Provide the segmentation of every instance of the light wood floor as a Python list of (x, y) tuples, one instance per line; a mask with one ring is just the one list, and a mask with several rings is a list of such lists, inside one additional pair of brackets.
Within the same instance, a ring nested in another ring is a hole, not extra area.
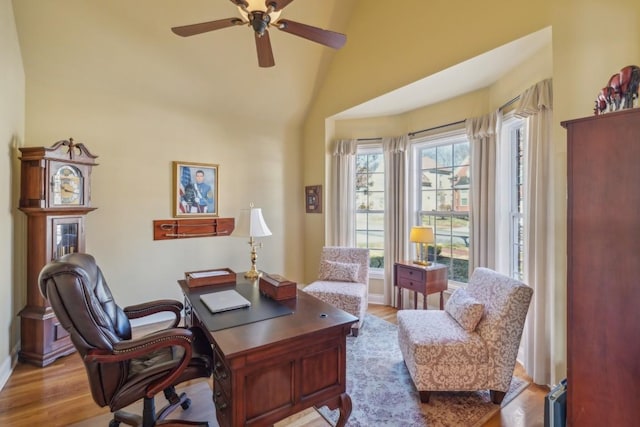
[[(0, 392), (0, 426), (14, 427), (49, 426), (65, 426), (109, 412), (108, 408), (99, 408), (93, 401), (88, 386), (84, 366), (76, 353), (58, 360), (43, 369), (26, 364), (19, 363), (4, 387)], [(484, 427), (506, 426), (511, 427), (543, 427), (544, 397), (549, 389), (532, 384), (484, 425)], [(368, 312), (392, 323), (396, 323), (396, 308), (378, 305), (370, 305)], [(307, 412), (292, 424), (301, 427), (314, 427), (327, 425), (319, 416)], [(516, 366), (516, 375), (525, 376), (521, 367)], [(194, 414), (195, 419), (205, 419), (208, 417)], [(197, 411), (194, 406), (189, 411)], [(158, 405), (163, 404), (160, 397)]]

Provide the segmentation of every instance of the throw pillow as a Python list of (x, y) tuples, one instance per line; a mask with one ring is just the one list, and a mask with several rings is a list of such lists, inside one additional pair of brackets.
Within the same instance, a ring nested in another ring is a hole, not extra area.
[(449, 298), (445, 306), (445, 311), (450, 315), (467, 331), (474, 331), (484, 314), (484, 305), (471, 296), (464, 288), (457, 288)]
[(349, 263), (345, 263), (325, 260), (320, 263), (319, 280), (324, 281), (358, 282), (359, 264)]

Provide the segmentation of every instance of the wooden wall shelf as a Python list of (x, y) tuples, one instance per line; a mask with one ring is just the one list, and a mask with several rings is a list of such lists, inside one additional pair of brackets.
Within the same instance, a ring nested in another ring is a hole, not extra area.
[(153, 236), (154, 240), (171, 240), (187, 238), (202, 237), (229, 236), (234, 229), (235, 223), (235, 218), (216, 218), (179, 219), (157, 220), (153, 220)]

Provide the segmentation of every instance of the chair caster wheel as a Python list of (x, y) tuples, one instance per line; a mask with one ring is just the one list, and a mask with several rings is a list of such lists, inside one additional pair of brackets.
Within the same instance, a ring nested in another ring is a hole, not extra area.
[(119, 427), (120, 423), (121, 422), (117, 421), (114, 419), (109, 422), (109, 427)]
[(183, 410), (187, 410), (190, 407), (191, 403), (191, 399), (187, 398), (181, 405), (181, 406)]

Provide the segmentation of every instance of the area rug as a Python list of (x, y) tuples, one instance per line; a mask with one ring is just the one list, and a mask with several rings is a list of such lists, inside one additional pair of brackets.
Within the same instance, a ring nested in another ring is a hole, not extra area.
[[(429, 404), (422, 404), (405, 365), (397, 341), (397, 326), (372, 315), (367, 315), (358, 337), (347, 337), (347, 391), (352, 398), (353, 410), (347, 423), (347, 427), (385, 426), (472, 427), (481, 425), (485, 422), (528, 386), (528, 381), (514, 376), (509, 389), (500, 407), (492, 403), (488, 391), (468, 392), (432, 392)], [(333, 423), (337, 420), (339, 413), (325, 407), (318, 410)]]

